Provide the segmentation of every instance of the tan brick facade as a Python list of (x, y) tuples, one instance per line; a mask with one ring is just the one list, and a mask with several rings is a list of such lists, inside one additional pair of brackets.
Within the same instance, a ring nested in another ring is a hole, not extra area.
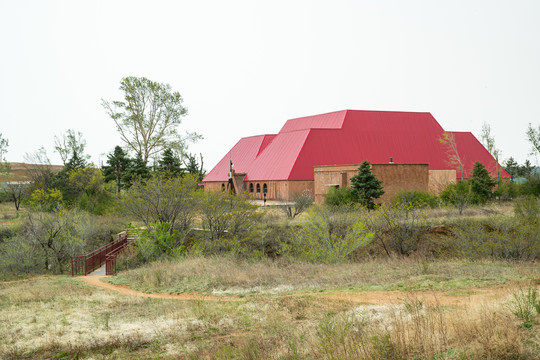
[[(264, 199), (264, 193), (266, 189), (266, 200), (293, 201), (296, 194), (299, 194), (306, 190), (314, 194), (315, 202), (319, 204), (324, 202), (324, 198), (331, 186), (339, 187), (350, 186), (350, 178), (358, 173), (359, 164), (349, 165), (315, 166), (314, 171), (314, 181), (244, 181), (245, 174), (234, 174), (233, 182), (236, 193), (241, 194), (246, 192), (256, 199)], [(379, 201), (383, 202), (393, 197), (401, 190), (420, 190), (438, 194), (448, 183), (455, 182), (456, 176), (455, 170), (429, 170), (429, 164), (392, 164), (372, 164), (372, 171), (377, 178), (382, 181), (385, 193)], [(205, 190), (210, 191), (226, 190), (228, 182), (204, 182)]]
[[(372, 164), (372, 171), (375, 176), (384, 183), (382, 185), (385, 192), (379, 201), (386, 201), (395, 195), (401, 190), (417, 190), (428, 191), (429, 187), (429, 164)], [(335, 186), (343, 187), (346, 186), (351, 186), (350, 178), (358, 173), (359, 163), (352, 165), (344, 165), (316, 166), (314, 170), (314, 180), (315, 202), (320, 204), (324, 202), (324, 198), (330, 187)]]

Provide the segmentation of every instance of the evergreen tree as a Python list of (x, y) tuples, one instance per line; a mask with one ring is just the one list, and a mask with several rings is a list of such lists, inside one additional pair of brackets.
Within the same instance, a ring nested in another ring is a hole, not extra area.
[(183, 174), (183, 170), (181, 166), (182, 165), (180, 160), (169, 147), (163, 151), (162, 157), (158, 163), (159, 165), (158, 170), (163, 172), (172, 177), (180, 176)]
[(85, 168), (87, 166), (87, 162), (84, 156), (81, 156), (78, 152), (74, 151), (73, 150), (72, 156), (69, 160), (65, 165), (64, 169), (68, 173), (73, 170)]
[(519, 175), (519, 164), (512, 158), (514, 157), (511, 157), (505, 161), (505, 169), (511, 177), (512, 181), (514, 181)]
[(67, 162), (61, 171), (56, 174), (52, 175), (51, 183), (51, 187), (59, 190), (62, 194), (65, 202), (70, 205), (75, 201), (78, 193), (76, 189), (72, 187), (69, 180), (70, 178), (70, 174), (74, 171), (84, 169), (87, 167), (87, 163), (83, 154), (82, 157), (77, 151), (73, 151), (71, 158)]
[(384, 194), (382, 185), (382, 181), (378, 180), (371, 171), (371, 164), (367, 161), (365, 161), (360, 165), (358, 174), (351, 178), (352, 188), (352, 192), (357, 202), (369, 209), (375, 209), (375, 204), (373, 200), (378, 198)]
[(128, 157), (126, 153), (120, 146), (116, 146), (113, 153), (107, 155), (107, 165), (103, 166), (103, 173), (105, 182), (116, 181), (117, 193), (120, 193), (120, 189), (129, 187), (131, 177), (129, 172), (132, 160)]
[(147, 165), (147, 161), (144, 161), (141, 153), (138, 153), (131, 167), (129, 172), (130, 178), (131, 180), (135, 180), (137, 178), (142, 179), (146, 179), (151, 177), (150, 170)]
[(476, 161), (473, 168), (470, 179), (472, 190), (475, 196), (475, 201), (482, 203), (486, 202), (488, 198), (490, 198), (492, 194), (492, 190), (496, 183), (495, 179), (491, 178), (490, 174), (482, 163), (478, 161)]
[(197, 160), (196, 156), (192, 154), (186, 154), (186, 161), (184, 163), (186, 167), (186, 171), (190, 174), (196, 175), (200, 183), (206, 174), (203, 168), (203, 159), (202, 154), (200, 154), (200, 158), (201, 160), (200, 165)]

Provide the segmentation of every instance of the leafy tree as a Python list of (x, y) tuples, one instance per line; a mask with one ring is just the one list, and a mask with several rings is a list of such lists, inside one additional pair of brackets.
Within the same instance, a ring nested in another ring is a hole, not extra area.
[(102, 173), (99, 169), (91, 167), (86, 167), (73, 170), (69, 173), (69, 187), (72, 195), (78, 206), (94, 213), (99, 203), (105, 201), (104, 194), (105, 194), (104, 187), (104, 182)]
[(63, 196), (61, 191), (54, 188), (52, 188), (47, 190), (39, 189), (34, 190), (31, 195), (30, 205), (35, 209), (42, 212), (45, 211), (55, 211), (62, 207), (63, 203)]
[(351, 178), (352, 190), (353, 195), (359, 203), (369, 209), (375, 209), (375, 204), (373, 200), (378, 198), (384, 194), (382, 185), (382, 181), (378, 180), (371, 171), (371, 164), (367, 161), (365, 161), (360, 165), (358, 174)]
[(472, 190), (475, 195), (475, 200), (481, 203), (485, 203), (492, 195), (492, 190), (496, 183), (496, 181), (492, 178), (487, 170), (484, 165), (480, 161), (476, 161), (473, 168), (470, 179), (471, 185)]
[(107, 165), (103, 166), (102, 170), (105, 182), (116, 181), (116, 189), (117, 193), (120, 193), (121, 189), (129, 187), (130, 181), (130, 175), (129, 171), (131, 166), (131, 160), (120, 146), (116, 146), (113, 152), (107, 155)]
[(60, 156), (64, 165), (66, 165), (69, 159), (74, 157), (76, 153), (76, 157), (82, 157), (85, 161), (89, 160), (90, 156), (88, 155), (84, 155), (86, 145), (86, 141), (83, 137), (82, 132), (76, 132), (72, 129), (68, 129), (65, 134), (60, 137), (54, 136), (55, 150)]
[(182, 164), (178, 156), (175, 155), (173, 151), (169, 147), (162, 152), (162, 158), (158, 161), (159, 165), (158, 169), (163, 172), (171, 176), (178, 176), (182, 175), (183, 171), (181, 166)]
[(63, 169), (56, 174), (52, 175), (51, 187), (55, 188), (61, 191), (67, 204), (72, 204), (77, 198), (79, 194), (79, 189), (73, 187), (73, 183), (70, 183), (70, 176), (72, 172), (87, 168), (86, 160), (82, 157), (76, 152), (73, 152), (72, 156), (69, 160), (65, 165)]
[(114, 121), (122, 139), (131, 150), (141, 154), (145, 164), (152, 155), (157, 154), (167, 147), (171, 148), (181, 153), (185, 152), (187, 141), (195, 141), (201, 137), (195, 133), (188, 133), (185, 137), (179, 134), (177, 128), (182, 123), (182, 117), (187, 114), (187, 109), (182, 105), (183, 100), (179, 92), (173, 92), (170, 85), (157, 83), (143, 77), (126, 77), (121, 80), (120, 89), (124, 94), (124, 101), (116, 101), (110, 102), (103, 100), (102, 104), (108, 114)]
[(182, 178), (168, 178), (158, 174), (149, 179), (144, 182), (140, 180), (136, 181), (124, 195), (121, 204), (121, 206), (126, 214), (132, 216), (141, 221), (148, 227), (154, 226), (151, 224), (169, 224), (169, 230), (172, 235), (173, 227), (183, 232), (188, 231), (194, 218), (197, 201), (195, 194), (197, 187), (197, 180), (190, 176)]
[(92, 225), (88, 214), (75, 209), (69, 210), (59, 207), (49, 213), (29, 211), (28, 216), (28, 220), (24, 227), (25, 238), (29, 239), (32, 245), (41, 249), (41, 257), (44, 261), (45, 271), (54, 267), (58, 273), (63, 273), (69, 261), (70, 257), (81, 253), (84, 245), (84, 241), (87, 237)]
[(531, 154), (540, 155), (540, 126), (537, 127), (539, 128), (534, 128), (529, 122), (528, 128), (526, 133), (528, 141), (529, 141), (532, 147), (532, 151)]
[(447, 204), (454, 205), (458, 209), (459, 215), (462, 215), (463, 210), (472, 202), (473, 196), (472, 187), (469, 181), (464, 180), (453, 184), (448, 184), (445, 189), (441, 192), (440, 196), (443, 201)]

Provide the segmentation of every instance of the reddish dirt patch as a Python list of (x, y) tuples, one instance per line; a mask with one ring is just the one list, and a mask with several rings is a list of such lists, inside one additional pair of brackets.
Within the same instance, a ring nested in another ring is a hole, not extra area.
[(109, 276), (80, 276), (78, 279), (88, 284), (108, 290), (118, 292), (127, 295), (155, 298), (168, 299), (187, 300), (220, 301), (245, 301), (245, 299), (233, 297), (222, 297), (208, 296), (196, 293), (176, 294), (154, 293), (146, 293), (128, 288), (127, 286), (111, 284), (100, 280)]
[[(517, 286), (514, 284), (499, 288), (487, 288), (446, 291), (419, 291), (415, 292), (393, 291), (363, 291), (359, 292), (343, 291), (336, 291), (321, 293), (299, 293), (288, 296), (311, 296), (325, 298), (331, 300), (349, 301), (349, 302), (381, 305), (388, 304), (402, 304), (408, 301), (420, 301), (424, 304), (428, 305), (457, 306), (468, 305), (494, 301), (500, 301), (509, 297), (511, 293), (516, 292)], [(88, 284), (108, 290), (117, 292), (128, 295), (153, 298), (187, 300), (218, 301), (246, 301), (246, 299), (235, 297), (224, 297), (208, 296), (196, 293), (175, 294), (155, 293), (146, 293), (128, 288), (127, 286), (110, 284), (100, 280), (108, 276), (82, 276), (77, 278)], [(460, 291), (463, 295), (459, 295)]]
[(442, 305), (446, 306), (465, 305), (490, 301), (494, 301), (506, 298), (511, 292), (510, 288), (486, 288), (481, 289), (473, 289), (462, 291), (464, 295), (452, 295), (458, 291), (424, 291), (414, 292), (392, 291), (342, 292), (334, 292), (318, 294), (316, 295), (330, 299), (349, 301), (358, 303), (381, 304), (402, 304), (407, 301), (420, 301), (424, 304), (429, 305)]

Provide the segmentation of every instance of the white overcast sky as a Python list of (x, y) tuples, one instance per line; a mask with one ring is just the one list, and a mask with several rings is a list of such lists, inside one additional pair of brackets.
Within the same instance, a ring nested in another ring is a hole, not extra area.
[(530, 156), (525, 134), (528, 123), (540, 125), (540, 0), (426, 1), (292, 1), (48, 1), (0, 0), (0, 133), (10, 141), (7, 161), (23, 161), (24, 154), (33, 152), (43, 145), (53, 163), (61, 163), (59, 156), (53, 152), (54, 137), (71, 128), (82, 132), (87, 140), (87, 150), (96, 164), (121, 141), (112, 122), (101, 106), (101, 99), (120, 100), (122, 95), (118, 88), (122, 76), (141, 76), (170, 85), (181, 93), (189, 113), (183, 120), (183, 130), (200, 132), (205, 139), (190, 147), (191, 152), (203, 153), (206, 169), (210, 170), (241, 137), (277, 132), (287, 119), (345, 109), (431, 112), (445, 130), (472, 131), (478, 138), (483, 121), (489, 123), (503, 159), (512, 156), (521, 163)]

